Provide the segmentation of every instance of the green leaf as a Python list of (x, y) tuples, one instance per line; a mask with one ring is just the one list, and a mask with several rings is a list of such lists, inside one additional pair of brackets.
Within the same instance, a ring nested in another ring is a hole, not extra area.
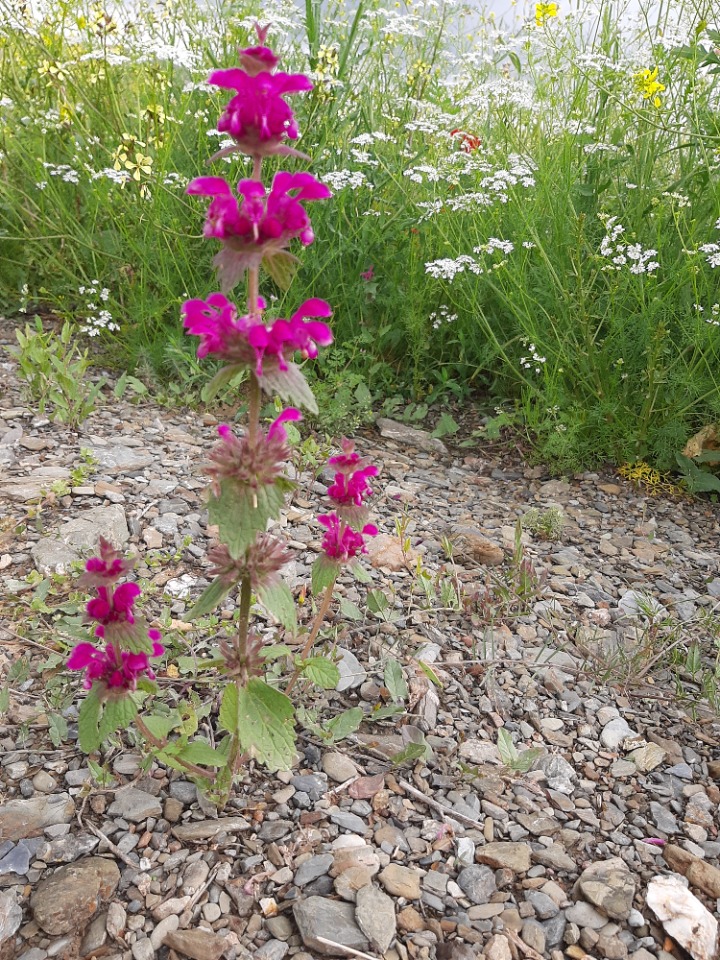
[(529, 771), (535, 762), (543, 752), (538, 748), (530, 748), (519, 753), (518, 757), (511, 764), (513, 770), (521, 773), (525, 773)]
[(512, 766), (517, 760), (519, 755), (517, 749), (514, 744), (510, 733), (504, 728), (499, 728), (497, 746), (502, 761), (505, 765)]
[(439, 689), (443, 689), (443, 685), (436, 673), (424, 660), (417, 660), (416, 663), (432, 683)]
[(99, 696), (95, 689), (92, 688), (80, 706), (78, 727), (79, 733), (79, 743), (82, 750), (86, 753), (95, 752), (100, 746), (102, 739), (99, 730), (99, 722), (101, 703)]
[(206, 403), (213, 399), (222, 389), (228, 386), (237, 377), (245, 372), (246, 368), (244, 364), (232, 364), (221, 368), (205, 386), (201, 390), (201, 400)]
[(66, 720), (61, 714), (55, 713), (48, 714), (48, 730), (49, 736), (53, 744), (56, 748), (60, 746), (67, 736), (68, 732), (68, 725)]
[(392, 659), (387, 662), (384, 672), (384, 682), (394, 702), (403, 702), (407, 699), (409, 692), (407, 684), (404, 677), (402, 667), (398, 661)]
[(453, 435), (459, 431), (459, 426), (449, 413), (443, 413), (440, 418), (437, 425), (431, 434), (431, 438), (441, 438), (449, 435)]
[(311, 574), (311, 585), (313, 594), (316, 596), (332, 585), (340, 572), (341, 566), (340, 562), (331, 558), (322, 553), (313, 564)]
[(356, 604), (344, 597), (340, 601), (340, 611), (344, 617), (357, 622), (363, 620), (363, 614)]
[(237, 686), (231, 682), (226, 687), (222, 699), (218, 719), (220, 727), (232, 734), (237, 734), (238, 728), (238, 693)]
[(371, 575), (361, 563), (355, 561), (351, 566), (352, 573), (359, 582), (364, 583), (370, 583), (373, 579)]
[(106, 701), (103, 714), (99, 726), (99, 734), (101, 742), (108, 736), (118, 730), (128, 728), (138, 711), (138, 706), (130, 696), (124, 696), (119, 699)]
[(277, 484), (270, 484), (254, 490), (246, 487), (241, 487), (226, 478), (221, 483), (221, 492), (219, 497), (211, 497), (208, 506), (210, 521), (219, 526), (220, 538), (227, 545), (233, 558), (239, 558), (255, 539), (257, 533), (265, 531), (268, 519), (278, 516), (285, 497)]
[(200, 617), (211, 613), (228, 594), (232, 586), (223, 582), (218, 576), (203, 592), (195, 604), (187, 614), (185, 618), (186, 622), (190, 622)]
[(377, 721), (389, 718), (405, 712), (404, 708), (400, 703), (396, 703), (374, 708), (372, 714), (368, 719), (372, 721)]
[(275, 369), (269, 368), (260, 379), (260, 385), (267, 394), (276, 394), (283, 400), (291, 404), (304, 407), (312, 413), (317, 414), (318, 410), (317, 403), (310, 387), (300, 368), (296, 364), (289, 362), (286, 370)]
[(289, 587), (284, 581), (279, 580), (269, 585), (258, 589), (258, 598), (265, 608), (288, 630), (294, 634), (297, 630), (297, 622), (295, 602)]
[(145, 724), (153, 736), (160, 740), (164, 740), (170, 732), (181, 723), (181, 719), (177, 711), (173, 711), (167, 715), (155, 714), (146, 715), (143, 719)]
[(242, 749), (257, 759), (271, 770), (289, 769), (295, 756), (295, 737), (293, 723), (294, 712), (292, 703), (286, 695), (257, 678), (251, 678), (245, 687), (238, 691), (238, 733)]
[(290, 656), (294, 653), (289, 646), (285, 644), (273, 644), (275, 645), (263, 647), (260, 652), (260, 656), (266, 661), (273, 661), (285, 656)]
[(720, 450), (712, 450), (708, 449), (703, 451), (695, 457), (693, 458), (696, 462), (711, 463), (715, 463), (720, 462)]
[(0, 715), (5, 714), (9, 708), (10, 698), (10, 693), (9, 684), (6, 682), (0, 690)]
[(111, 642), (121, 648), (134, 653), (152, 653), (153, 643), (148, 636), (148, 625), (144, 618), (139, 616), (135, 619), (134, 623), (119, 621), (108, 624), (105, 629), (106, 641)]
[(262, 263), (270, 276), (280, 289), (284, 291), (289, 289), (298, 267), (298, 258), (284, 251), (280, 251), (267, 254), (263, 257)]
[(308, 678), (313, 684), (324, 689), (334, 689), (340, 679), (340, 672), (336, 664), (325, 657), (318, 656), (305, 661), (302, 665), (301, 670), (302, 674)]
[(388, 607), (390, 602), (388, 598), (381, 589), (368, 591), (367, 598), (370, 611), (377, 614), (381, 614)]
[(210, 746), (210, 744), (201, 740), (196, 740), (184, 746), (180, 752), (176, 754), (177, 758), (191, 763), (217, 767), (221, 767), (225, 765), (227, 761), (227, 756)]
[(395, 765), (399, 765), (406, 762), (411, 761), (425, 757), (428, 749), (426, 743), (409, 742), (403, 749), (391, 757), (391, 762)]
[(346, 737), (358, 729), (364, 718), (364, 714), (362, 708), (358, 707), (354, 707), (343, 712), (329, 721), (326, 727), (326, 734), (334, 741), (338, 741)]

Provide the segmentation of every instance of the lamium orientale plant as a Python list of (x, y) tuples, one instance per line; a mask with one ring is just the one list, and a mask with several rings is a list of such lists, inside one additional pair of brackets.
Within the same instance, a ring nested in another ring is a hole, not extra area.
[[(327, 493), (335, 509), (317, 518), (324, 529), (322, 552), (312, 568), (312, 592), (320, 597), (317, 612), (305, 635), (299, 631), (293, 597), (280, 572), (291, 556), (284, 543), (267, 531), (268, 521), (277, 518), (292, 485), (283, 468), (291, 453), (285, 424), (301, 419), (303, 407), (317, 414), (317, 404), (295, 356), (313, 358), (334, 339), (325, 321), (332, 314), (328, 302), (308, 298), (289, 318), (265, 319), (266, 304), (259, 292), (261, 268), (282, 288), (288, 287), (298, 259), (288, 250), (294, 239), (307, 246), (315, 239), (305, 203), (331, 197), (330, 191), (309, 172), (277, 172), (268, 191), (261, 178), (263, 157), (280, 155), (308, 159), (288, 144), (300, 134), (285, 96), (313, 88), (306, 75), (276, 72), (278, 59), (265, 43), (268, 28), (257, 27), (259, 45), (240, 51), (240, 67), (214, 71), (208, 82), (234, 92), (217, 125), (235, 141), (212, 159), (240, 151), (253, 157), (252, 175), (233, 186), (218, 176), (194, 178), (186, 192), (210, 198), (203, 234), (221, 245), (214, 261), (222, 291), (184, 302), (182, 313), (186, 332), (199, 338), (198, 357), (218, 357), (224, 364), (210, 385), (209, 394), (247, 371), (248, 415), (243, 432), (221, 425), (207, 465), (209, 519), (218, 528), (219, 542), (208, 553), (213, 579), (189, 615), (191, 620), (211, 613), (233, 590), (239, 592), (236, 632), (219, 640), (215, 656), (202, 667), (217, 670), (223, 683), (217, 724), (224, 735), (213, 744), (196, 736), (199, 717), (210, 712), (195, 696), (171, 709), (155, 697), (148, 712), (138, 712), (146, 697), (157, 692), (150, 661), (164, 653), (159, 634), (133, 612), (140, 589), (132, 582), (117, 583), (133, 566), (103, 540), (98, 556), (88, 561), (83, 583), (98, 590), (86, 610), (106, 648), (80, 642), (72, 652), (67, 666), (85, 671), (84, 685), (89, 692), (80, 709), (80, 746), (87, 751), (97, 750), (106, 736), (133, 723), (153, 757), (188, 774), (221, 806), (227, 801), (235, 777), (246, 760), (255, 759), (271, 769), (289, 768), (295, 754), (294, 709), (290, 696), (299, 679), (333, 689), (340, 675), (331, 657), (313, 655), (313, 648), (332, 601), (334, 585), (341, 570), (366, 549), (365, 537), (377, 534), (366, 513), (371, 479), (379, 471), (345, 439), (341, 453), (328, 460), (336, 475)], [(270, 612), (295, 645), (268, 641), (250, 623), (254, 597)], [(262, 392), (289, 404), (267, 428), (260, 421)], [(290, 668), (283, 692), (277, 671), (268, 683), (267, 664), (284, 658)], [(245, 279), (246, 301), (243, 311), (227, 297)]]

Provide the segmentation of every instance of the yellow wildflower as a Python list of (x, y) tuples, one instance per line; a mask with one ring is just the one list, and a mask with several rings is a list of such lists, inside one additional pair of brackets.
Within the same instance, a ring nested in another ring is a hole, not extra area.
[(535, 4), (535, 22), (537, 27), (542, 27), (547, 19), (553, 18), (558, 16), (558, 4), (555, 2), (544, 3), (546, 2), (539, 2)]
[(658, 81), (658, 67), (652, 69), (646, 68), (636, 72), (633, 76), (638, 90), (642, 95), (644, 100), (652, 100), (653, 105), (658, 109), (661, 105), (662, 101), (658, 94), (662, 92), (666, 89), (665, 85)]
[(132, 159), (126, 159), (124, 165), (127, 170), (132, 171), (132, 179), (139, 182), (143, 175), (148, 176), (152, 173), (152, 157), (144, 155), (138, 150)]

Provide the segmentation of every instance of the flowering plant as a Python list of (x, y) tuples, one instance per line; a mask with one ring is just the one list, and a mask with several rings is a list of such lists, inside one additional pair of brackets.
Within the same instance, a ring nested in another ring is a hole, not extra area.
[[(133, 609), (141, 590), (131, 582), (113, 585), (133, 567), (102, 540), (99, 557), (89, 560), (84, 582), (98, 593), (87, 605), (88, 616), (97, 623), (95, 635), (105, 641), (104, 651), (82, 642), (71, 652), (68, 668), (85, 671), (84, 686), (90, 691), (81, 711), (81, 745), (96, 750), (109, 728), (108, 713), (113, 731), (132, 721), (160, 761), (189, 772), (224, 805), (243, 759), (255, 758), (274, 769), (289, 766), (294, 756), (294, 708), (288, 696), (300, 676), (330, 689), (339, 682), (339, 670), (329, 658), (312, 656), (312, 649), (332, 600), (334, 584), (343, 567), (366, 550), (366, 539), (379, 531), (368, 521), (367, 502), (378, 469), (344, 440), (342, 452), (328, 461), (336, 473), (327, 493), (335, 509), (317, 518), (325, 531), (312, 575), (312, 589), (323, 596), (306, 637), (299, 632), (292, 593), (280, 574), (291, 555), (283, 543), (267, 532), (268, 521), (278, 516), (292, 484), (283, 469), (291, 454), (286, 424), (302, 419), (301, 407), (317, 413), (316, 401), (295, 356), (313, 358), (334, 339), (326, 321), (333, 313), (328, 303), (315, 297), (307, 300), (288, 318), (265, 319), (266, 303), (258, 291), (261, 266), (282, 286), (287, 286), (295, 258), (288, 249), (295, 239), (308, 246), (315, 238), (304, 203), (329, 197), (331, 192), (308, 172), (277, 172), (268, 191), (261, 179), (263, 157), (274, 155), (306, 158), (285, 142), (300, 137), (297, 125), (284, 96), (313, 88), (307, 76), (274, 72), (279, 60), (265, 44), (267, 28), (257, 28), (259, 45), (240, 51), (240, 67), (213, 72), (210, 83), (235, 91), (217, 126), (235, 141), (218, 156), (240, 151), (253, 157), (252, 175), (232, 187), (223, 177), (205, 176), (191, 180), (187, 193), (210, 198), (203, 234), (223, 245), (214, 260), (222, 291), (186, 301), (181, 310), (186, 332), (199, 338), (198, 357), (216, 356), (224, 363), (209, 391), (245, 372), (248, 386), (248, 423), (241, 433), (222, 423), (207, 463), (209, 519), (218, 528), (219, 542), (208, 553), (213, 579), (192, 610), (190, 620), (208, 614), (234, 589), (239, 589), (237, 633), (220, 640), (215, 658), (207, 666), (217, 668), (226, 679), (217, 722), (227, 735), (216, 744), (188, 740), (188, 721), (177, 713), (140, 718), (137, 705), (153, 689), (150, 659), (163, 654), (158, 632), (148, 628)], [(298, 656), (286, 644), (269, 645), (250, 624), (254, 596), (302, 650)], [(284, 693), (264, 678), (267, 660), (289, 657), (292, 671)], [(260, 405), (263, 392), (289, 404), (266, 429), (260, 425)], [(247, 283), (246, 305), (242, 310), (227, 297), (243, 278)], [(167, 739), (175, 728), (181, 732), (176, 740)], [(206, 766), (219, 770), (210, 777)]]

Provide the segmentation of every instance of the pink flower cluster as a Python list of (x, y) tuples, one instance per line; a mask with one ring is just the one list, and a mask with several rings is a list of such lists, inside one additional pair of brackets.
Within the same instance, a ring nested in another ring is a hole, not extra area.
[[(116, 586), (112, 586), (134, 566), (134, 558), (124, 558), (108, 541), (100, 537), (99, 556), (89, 559), (80, 583), (95, 588), (97, 595), (86, 604), (88, 618), (97, 624), (94, 631), (96, 637), (107, 640), (104, 650), (98, 650), (92, 643), (82, 642), (74, 646), (67, 663), (68, 669), (85, 670), (84, 687), (89, 690), (96, 682), (106, 690), (135, 691), (138, 677), (145, 675), (154, 679), (148, 657), (158, 657), (164, 652), (159, 631), (151, 629), (146, 632), (151, 645), (151, 653), (140, 650), (122, 650), (122, 641), (132, 638), (137, 648), (145, 644), (143, 620), (137, 622), (133, 604), (141, 592), (137, 584), (128, 582)], [(141, 642), (133, 634), (142, 631)]]
[[(318, 356), (318, 346), (328, 346), (333, 339), (330, 329), (326, 324), (312, 318), (331, 316), (331, 307), (324, 301), (317, 298), (307, 299), (289, 319), (278, 318), (267, 327), (258, 316), (239, 316), (236, 306), (220, 293), (213, 293), (206, 300), (196, 299), (186, 301), (183, 306), (183, 324), (190, 334), (199, 337), (201, 341), (197, 351), (199, 359), (213, 353), (229, 363), (241, 363), (253, 366), (256, 375), (260, 380), (267, 369), (287, 371), (289, 359), (299, 350), (305, 358)], [(265, 301), (259, 297), (259, 310), (265, 310)]]
[(209, 83), (235, 92), (225, 109), (218, 123), (218, 130), (231, 136), (235, 141), (235, 146), (221, 152), (221, 156), (237, 150), (255, 156), (266, 156), (275, 154), (305, 156), (282, 142), (285, 138), (296, 140), (300, 134), (291, 109), (285, 101), (284, 96), (312, 90), (314, 84), (303, 74), (273, 73), (279, 61), (273, 51), (264, 45), (269, 27), (255, 27), (260, 45), (239, 51), (241, 67), (214, 71), (209, 78)]
[(136, 690), (138, 678), (144, 675), (153, 680), (155, 675), (151, 668), (149, 657), (160, 657), (165, 650), (159, 642), (160, 633), (152, 629), (148, 634), (153, 641), (152, 652), (149, 656), (145, 652), (135, 653), (117, 649), (112, 643), (108, 643), (104, 650), (99, 650), (90, 643), (84, 642), (76, 644), (66, 664), (70, 670), (85, 670), (83, 687), (89, 691), (96, 682), (109, 690), (122, 690), (128, 692)]
[[(367, 479), (378, 474), (378, 468), (354, 450), (354, 442), (343, 438), (342, 444), (343, 452), (329, 459), (328, 463), (336, 469), (333, 485), (328, 488), (328, 495), (335, 503), (336, 509), (333, 513), (319, 516), (318, 520), (327, 530), (321, 547), (328, 557), (345, 562), (366, 549), (363, 535), (374, 536), (379, 532), (376, 526), (363, 522), (366, 516), (365, 499), (373, 493)], [(355, 530), (362, 525), (361, 530)]]
[(366, 498), (372, 494), (368, 479), (378, 474), (378, 467), (369, 463), (369, 458), (360, 456), (355, 450), (353, 442), (346, 439), (342, 441), (343, 453), (330, 458), (328, 462), (336, 470), (333, 484), (328, 489), (328, 494), (338, 507), (338, 512), (350, 519), (358, 513), (351, 508), (362, 508)]
[(340, 519), (336, 512), (318, 516), (318, 520), (327, 530), (321, 545), (324, 552), (328, 558), (342, 562), (347, 562), (359, 554), (367, 552), (364, 536), (377, 536), (378, 528), (372, 524), (365, 524), (360, 532), (354, 530), (351, 526)]

